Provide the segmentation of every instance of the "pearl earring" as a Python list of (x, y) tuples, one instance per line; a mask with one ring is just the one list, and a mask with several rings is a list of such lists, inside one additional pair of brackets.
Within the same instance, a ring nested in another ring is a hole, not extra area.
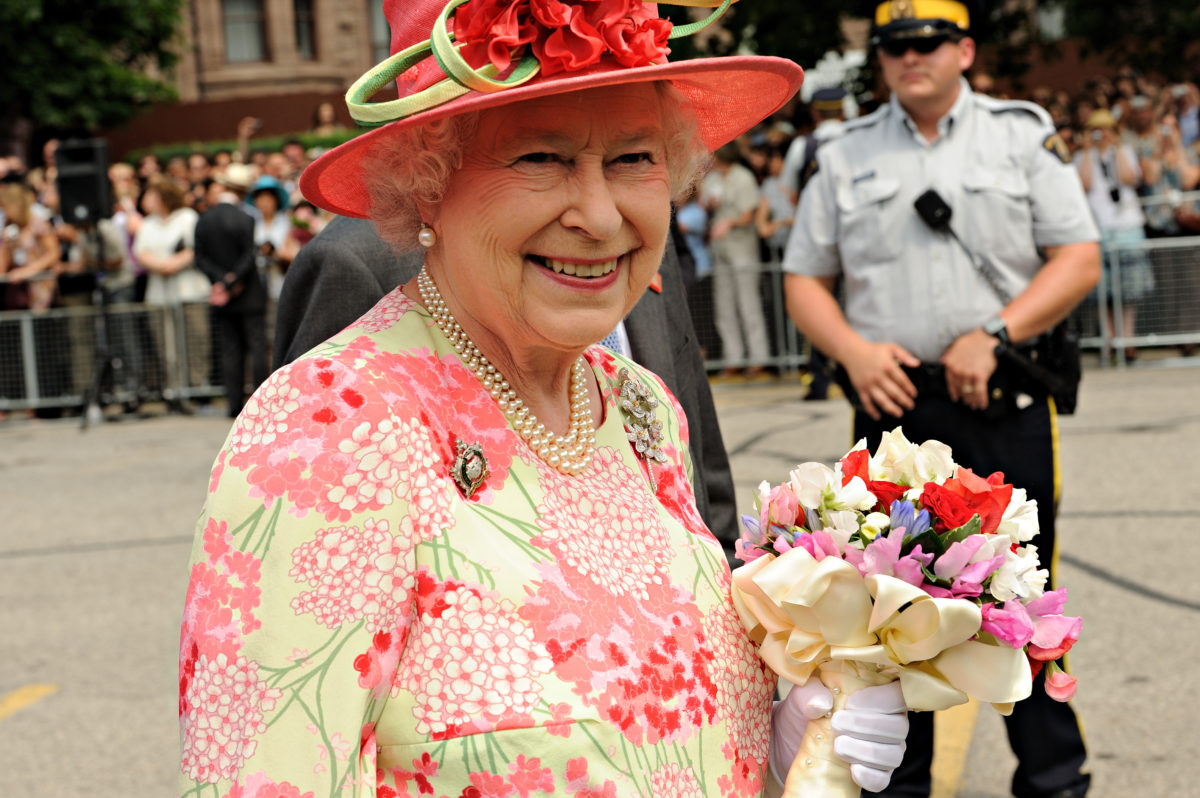
[(434, 230), (423, 223), (418, 235), (418, 241), (421, 246), (428, 249), (433, 247), (437, 240), (437, 236)]

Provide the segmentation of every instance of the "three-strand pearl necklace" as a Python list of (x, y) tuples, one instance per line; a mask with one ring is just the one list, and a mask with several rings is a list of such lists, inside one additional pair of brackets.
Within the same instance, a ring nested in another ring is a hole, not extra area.
[(559, 436), (540, 423), (503, 376), (470, 339), (453, 316), (429, 274), (424, 268), (418, 276), (418, 286), (423, 304), (462, 360), (495, 400), (511, 425), (544, 462), (563, 473), (578, 474), (591, 462), (595, 447), (595, 434), (587, 383), (588, 366), (582, 355), (572, 366), (570, 382), (570, 427), (566, 436)]

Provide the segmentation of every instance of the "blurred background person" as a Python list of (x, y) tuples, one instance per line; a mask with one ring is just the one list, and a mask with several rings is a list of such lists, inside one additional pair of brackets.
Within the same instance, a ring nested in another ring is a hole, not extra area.
[[(1103, 295), (1098, 297), (1113, 335), (1131, 337), (1135, 334), (1137, 304), (1154, 290), (1153, 271), (1142, 244), (1145, 240), (1145, 219), (1137, 192), (1143, 178), (1137, 156), (1130, 147), (1119, 143), (1116, 118), (1106, 109), (1098, 109), (1089, 116), (1081, 147), (1074, 159), (1090, 208), (1101, 233), (1104, 277), (1101, 283)], [(1112, 282), (1116, 276), (1114, 265), (1119, 260), (1122, 317), (1120, 329), (1115, 325), (1112, 301), (1114, 292)], [(1138, 357), (1137, 349), (1127, 345), (1123, 354), (1128, 361)]]
[(268, 294), (272, 300), (277, 300), (280, 294), (284, 277), (291, 262), (299, 248), (299, 244), (292, 235), (292, 221), (287, 212), (290, 203), (287, 191), (277, 178), (264, 174), (256, 179), (251, 187), (247, 198), (255, 221), (255, 241), (258, 248), (259, 268), (265, 276)]
[(249, 372), (249, 392), (253, 392), (268, 376), (268, 344), (266, 332), (267, 291), (257, 263), (257, 247), (255, 241), (255, 221), (244, 202), (251, 180), (249, 169), (243, 165), (233, 164), (216, 180), (222, 189), (209, 209), (201, 215), (195, 229), (195, 264), (212, 282), (210, 301), (213, 308), (214, 336), (220, 347), (220, 365), (228, 415), (233, 419), (242, 411), (247, 394), (247, 376)]
[(759, 200), (759, 191), (753, 172), (740, 162), (738, 145), (729, 142), (714, 152), (712, 169), (703, 181), (701, 195), (710, 214), (709, 247), (713, 263), (713, 295), (715, 323), (722, 345), (722, 358), (727, 364), (722, 375), (756, 377), (763, 374), (770, 354), (760, 289), (760, 261), (759, 242), (754, 225), (754, 216)]
[[(198, 217), (196, 212), (185, 204), (185, 188), (164, 174), (151, 179), (142, 197), (143, 218), (134, 239), (132, 249), (138, 264), (148, 272), (145, 302), (150, 307), (159, 308), (161, 324), (152, 323), (162, 364), (162, 390), (167, 393), (171, 409), (188, 412), (191, 408), (182, 395), (170, 395), (171, 390), (181, 386), (205, 386), (209, 381), (210, 326), (208, 322), (208, 302), (211, 291), (210, 282), (194, 265), (194, 232)], [(180, 350), (185, 346), (187, 363), (180, 363)], [(179, 337), (186, 334), (186, 342)]]

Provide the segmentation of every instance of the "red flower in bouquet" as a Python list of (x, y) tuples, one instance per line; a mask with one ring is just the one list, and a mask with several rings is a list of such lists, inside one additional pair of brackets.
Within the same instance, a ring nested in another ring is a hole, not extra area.
[(843, 486), (847, 485), (856, 476), (863, 480), (870, 492), (876, 497), (877, 501), (873, 509), (877, 512), (889, 512), (893, 501), (900, 499), (907, 490), (905, 486), (887, 480), (877, 479), (871, 479), (869, 473), (869, 453), (864, 449), (857, 449), (847, 454), (841, 461)]

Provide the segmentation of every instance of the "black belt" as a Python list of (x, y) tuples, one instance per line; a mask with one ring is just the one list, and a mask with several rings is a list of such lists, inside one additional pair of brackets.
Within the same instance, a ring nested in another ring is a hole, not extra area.
[[(1031, 385), (1030, 380), (1017, 368), (1002, 359), (988, 382), (989, 402), (988, 407), (980, 412), (988, 417), (996, 418), (1021, 409), (1016, 398), (1021, 394), (1027, 394), (1035, 398), (1045, 396), (1046, 392), (1037, 385)], [(917, 367), (901, 367), (916, 389), (919, 397), (951, 399), (946, 378), (945, 366), (940, 363), (923, 362)], [(835, 372), (835, 380), (847, 398), (855, 408), (861, 410), (862, 406), (845, 369), (839, 364)]]

